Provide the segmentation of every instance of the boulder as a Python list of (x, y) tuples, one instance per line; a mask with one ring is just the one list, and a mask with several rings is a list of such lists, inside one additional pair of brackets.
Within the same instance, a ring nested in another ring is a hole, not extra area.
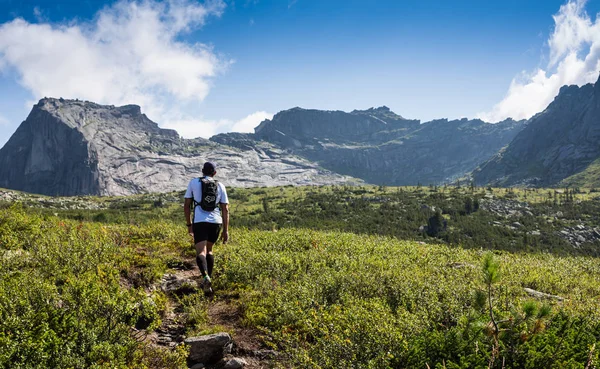
[(232, 341), (231, 336), (227, 333), (223, 332), (214, 334), (187, 338), (184, 342), (190, 349), (188, 360), (192, 363), (199, 363), (208, 364), (217, 362), (223, 358), (225, 347)]
[(179, 277), (175, 275), (171, 274), (165, 274), (161, 280), (161, 289), (166, 293), (182, 294), (191, 293), (197, 290), (196, 284), (193, 280)]
[(242, 369), (247, 363), (244, 359), (240, 358), (233, 358), (229, 360), (228, 360), (224, 366), (223, 368), (226, 369)]

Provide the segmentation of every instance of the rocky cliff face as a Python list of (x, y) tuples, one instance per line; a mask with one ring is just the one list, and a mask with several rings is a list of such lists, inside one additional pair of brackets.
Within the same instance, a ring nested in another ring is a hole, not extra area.
[[(526, 128), (515, 137), (508, 147), (500, 152), (474, 172), (476, 183), (503, 186), (558, 186), (565, 179), (589, 169), (600, 156), (600, 81), (580, 87), (576, 86), (566, 86), (561, 89), (559, 94), (546, 110), (531, 118)], [(595, 183), (600, 184), (598, 177)]]
[(323, 184), (352, 182), (352, 179), (331, 173), (308, 161), (289, 154), (267, 143), (256, 144), (249, 150), (241, 150), (202, 139), (185, 140), (174, 131), (162, 129), (143, 114), (138, 106), (132, 105), (119, 107), (98, 105), (90, 102), (47, 98), (41, 100), (33, 108), (30, 114), (7, 143), (0, 151), (0, 187), (50, 195), (127, 195), (144, 192), (162, 192), (185, 189), (189, 180), (200, 173), (205, 160), (217, 162), (219, 179), (229, 186), (261, 186), (295, 184)]
[(255, 134), (228, 134), (216, 136), (210, 140), (246, 149), (252, 148), (253, 142), (267, 142), (275, 144), (295, 154), (316, 162), (329, 170), (360, 178), (371, 183), (389, 185), (437, 184), (452, 181), (467, 174), (508, 144), (526, 123), (509, 120), (495, 124), (489, 124), (479, 120), (438, 120), (421, 124), (415, 120), (408, 120), (392, 112), (386, 107), (351, 112), (307, 110), (296, 108), (278, 113), (273, 119), (262, 122), (255, 130)]

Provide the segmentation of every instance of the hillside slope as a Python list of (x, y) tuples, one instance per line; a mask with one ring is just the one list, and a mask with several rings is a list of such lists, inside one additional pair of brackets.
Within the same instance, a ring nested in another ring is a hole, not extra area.
[(162, 129), (143, 114), (139, 106), (133, 105), (119, 107), (105, 106), (83, 101), (46, 98), (34, 106), (31, 112), (0, 152), (0, 187), (50, 195), (125, 195), (146, 192), (164, 192), (184, 189), (191, 178), (199, 175), (204, 161), (211, 160), (218, 164), (218, 178), (228, 185), (239, 186), (264, 186), (294, 184), (319, 184), (346, 183), (349, 179), (321, 169), (313, 163), (286, 153), (282, 150), (266, 143), (254, 146), (252, 150), (241, 151), (200, 138), (190, 140), (181, 138), (174, 130)]
[[(594, 84), (588, 84), (581, 87), (575, 86), (564, 86), (553, 102), (541, 113), (532, 118), (525, 129), (519, 133), (506, 149), (500, 152), (474, 172), (474, 178), (478, 184), (487, 184), (499, 186), (552, 186), (561, 185), (561, 181), (573, 176), (567, 183), (595, 186), (600, 185), (600, 177), (584, 174), (589, 169), (592, 174), (595, 167), (594, 162), (600, 159), (600, 80)], [(575, 176), (581, 172), (581, 176)]]

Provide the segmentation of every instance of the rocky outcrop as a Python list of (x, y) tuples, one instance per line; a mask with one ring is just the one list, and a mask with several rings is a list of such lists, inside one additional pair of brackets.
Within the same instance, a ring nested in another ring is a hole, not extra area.
[(317, 165), (266, 143), (242, 150), (199, 138), (191, 140), (183, 139), (173, 130), (162, 129), (143, 114), (138, 106), (132, 105), (118, 107), (100, 105), (84, 101), (46, 98), (34, 106), (30, 114), (0, 151), (0, 187), (49, 195), (126, 195), (148, 192), (165, 192), (185, 189), (189, 180), (200, 174), (204, 161), (209, 160), (217, 163), (219, 180), (230, 186), (268, 186), (294, 184), (337, 184), (353, 182), (353, 180), (322, 169)]
[(227, 134), (215, 136), (210, 140), (244, 149), (249, 149), (264, 142), (275, 144), (288, 151), (315, 162), (332, 171), (360, 178), (370, 183), (386, 185), (406, 185), (447, 183), (466, 175), (509, 143), (524, 126), (526, 122), (509, 120), (495, 124), (489, 124), (479, 120), (438, 120), (421, 124), (418, 120), (408, 120), (392, 112), (386, 107), (350, 112), (309, 110), (296, 108), (280, 112), (271, 120), (265, 120), (255, 130), (255, 134)]
[(200, 363), (205, 364), (216, 363), (224, 357), (226, 348), (232, 341), (231, 336), (227, 333), (218, 333), (209, 335), (187, 338), (184, 342), (189, 348), (189, 352), (188, 361), (192, 363)]
[[(527, 125), (507, 147), (481, 166), (473, 175), (476, 183), (503, 186), (547, 187), (559, 185), (562, 180), (587, 170), (600, 156), (600, 80), (594, 84), (588, 84), (581, 87), (575, 86), (564, 86), (551, 104), (542, 112), (532, 118)], [(600, 185), (600, 179), (596, 178), (596, 183)]]

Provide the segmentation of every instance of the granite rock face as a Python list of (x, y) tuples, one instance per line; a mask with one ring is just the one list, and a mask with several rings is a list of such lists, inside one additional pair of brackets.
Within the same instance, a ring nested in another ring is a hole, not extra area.
[[(556, 186), (569, 177), (586, 170), (593, 163), (600, 158), (600, 80), (594, 84), (588, 84), (581, 87), (575, 86), (564, 86), (551, 104), (542, 112), (531, 118), (526, 128), (516, 136), (510, 144), (473, 173), (476, 183), (500, 186), (517, 186), (540, 187)], [(600, 183), (600, 179), (596, 179), (596, 183)]]
[(408, 120), (394, 113), (385, 107), (357, 110), (350, 112), (309, 110), (296, 108), (280, 112), (271, 120), (265, 120), (256, 128), (254, 134), (225, 134), (212, 137), (213, 141), (245, 149), (266, 142), (277, 145), (290, 152), (315, 162), (332, 171), (360, 178), (370, 183), (386, 185), (396, 185), (437, 184), (450, 182), (469, 173), (508, 144), (525, 125), (524, 121), (509, 120), (495, 124), (489, 124), (479, 120), (437, 120), (421, 124), (418, 120)]
[(217, 177), (227, 186), (270, 186), (294, 184), (328, 184), (357, 183), (354, 179), (332, 173), (305, 159), (300, 158), (265, 142), (245, 150), (219, 144), (200, 138), (190, 140), (181, 138), (174, 130), (162, 129), (142, 113), (139, 106), (131, 105), (119, 107), (101, 105), (85, 101), (44, 98), (35, 105), (28, 117), (0, 151), (0, 187), (48, 195), (127, 195), (150, 192), (165, 192), (185, 189), (190, 179), (200, 175), (203, 163), (208, 160), (215, 162), (218, 167)]

